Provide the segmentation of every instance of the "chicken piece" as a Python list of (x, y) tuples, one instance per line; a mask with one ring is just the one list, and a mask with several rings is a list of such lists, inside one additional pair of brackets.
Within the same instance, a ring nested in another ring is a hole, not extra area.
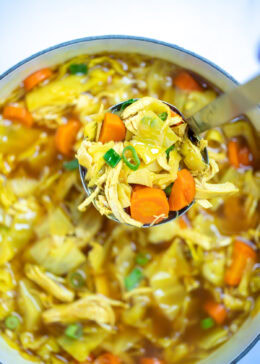
[(119, 183), (117, 187), (118, 193), (118, 195), (119, 201), (123, 208), (126, 208), (130, 206), (130, 202), (132, 190), (132, 187), (128, 184), (121, 182), (123, 183)]
[(119, 301), (111, 300), (103, 296), (95, 295), (88, 295), (72, 303), (68, 304), (57, 305), (43, 313), (43, 319), (46, 324), (49, 324), (59, 322), (65, 324), (77, 321), (78, 320), (89, 320), (94, 321), (100, 325), (104, 324), (115, 325), (115, 314), (112, 306), (119, 306), (123, 304)]
[(148, 235), (148, 239), (152, 244), (156, 244), (160, 243), (164, 241), (171, 241), (175, 237), (179, 237), (184, 240), (189, 241), (193, 244), (200, 246), (206, 250), (211, 250), (217, 248), (226, 246), (231, 243), (231, 237), (221, 237), (221, 238), (210, 229), (210, 222), (203, 217), (205, 227), (199, 219), (195, 224), (196, 228), (181, 229), (179, 225), (178, 220), (172, 221), (166, 224), (153, 227), (149, 229)]
[(197, 179), (195, 179), (196, 183), (196, 192), (195, 199), (208, 199), (218, 197), (224, 197), (232, 195), (238, 192), (239, 190), (235, 185), (229, 182), (228, 182), (221, 184), (217, 184), (203, 183), (201, 182)]
[(119, 201), (117, 186), (119, 181), (119, 176), (122, 166), (122, 161), (120, 161), (115, 168), (109, 170), (105, 187), (105, 194), (108, 204), (112, 211), (112, 212), (116, 218), (120, 221), (134, 226), (141, 227), (142, 223), (138, 222), (130, 217), (124, 210)]
[(74, 292), (71, 291), (64, 286), (58, 281), (62, 280), (47, 272), (44, 272), (39, 266), (30, 264), (27, 264), (25, 268), (25, 273), (27, 277), (38, 285), (44, 290), (59, 300), (63, 302), (72, 302), (74, 298)]
[(80, 165), (81, 165), (87, 168), (90, 168), (93, 162), (93, 158), (92, 157), (87, 151), (89, 147), (90, 147), (92, 143), (89, 141), (84, 140), (80, 146), (77, 152), (76, 158), (78, 159)]

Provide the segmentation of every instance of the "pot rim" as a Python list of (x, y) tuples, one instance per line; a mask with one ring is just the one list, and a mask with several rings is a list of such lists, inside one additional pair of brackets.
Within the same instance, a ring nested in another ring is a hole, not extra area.
[(236, 84), (240, 83), (235, 79), (228, 73), (218, 66), (213, 62), (201, 56), (194, 52), (190, 51), (175, 44), (151, 38), (143, 37), (139, 36), (123, 35), (116, 35), (112, 34), (110, 35), (91, 36), (79, 38), (67, 41), (51, 46), (33, 54), (17, 63), (8, 69), (0, 75), (0, 80), (1, 80), (21, 66), (34, 59), (42, 55), (57, 49), (68, 46), (74, 44), (99, 40), (108, 40), (115, 39), (130, 40), (143, 41), (156, 44), (163, 45), (163, 46), (175, 49), (192, 56), (206, 63), (214, 68), (227, 77)]
[[(8, 75), (20, 67), (28, 62), (54, 50), (75, 44), (94, 41), (99, 40), (109, 40), (113, 39), (130, 40), (142, 41), (156, 44), (160, 45), (180, 51), (194, 57), (207, 64), (214, 68), (225, 76), (229, 79), (235, 84), (239, 85), (239, 82), (235, 79), (228, 73), (220, 67), (213, 62), (201, 56), (194, 52), (185, 49), (175, 44), (154, 39), (145, 37), (128, 35), (122, 35), (110, 34), (112, 35), (107, 35), (91, 36), (79, 38), (67, 41), (51, 46), (33, 54), (17, 63), (8, 69), (0, 75), (0, 80), (4, 79)], [(235, 364), (243, 358), (256, 344), (260, 339), (260, 332), (236, 358), (232, 360), (230, 364)]]

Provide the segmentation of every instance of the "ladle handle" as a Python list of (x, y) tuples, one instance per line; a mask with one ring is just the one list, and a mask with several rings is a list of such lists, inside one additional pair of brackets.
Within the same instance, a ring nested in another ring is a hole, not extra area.
[(230, 91), (221, 95), (208, 105), (196, 113), (191, 117), (186, 120), (196, 134), (199, 134), (207, 130), (225, 123), (257, 106), (260, 102), (260, 75), (259, 75), (244, 84), (237, 86)]

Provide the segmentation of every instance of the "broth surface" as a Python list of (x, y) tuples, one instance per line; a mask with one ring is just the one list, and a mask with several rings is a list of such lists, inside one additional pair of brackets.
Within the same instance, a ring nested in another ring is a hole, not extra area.
[[(215, 183), (233, 182), (239, 189), (239, 193), (229, 198), (216, 198), (211, 200), (211, 207), (196, 203), (184, 217), (164, 225), (147, 229), (140, 229), (117, 224), (104, 218), (91, 206), (83, 213), (77, 207), (86, 197), (80, 182), (75, 153), (82, 139), (84, 126), (89, 122), (89, 115), (97, 113), (102, 105), (106, 108), (128, 99), (150, 96), (172, 103), (186, 116), (191, 115), (215, 98), (218, 94), (206, 81), (192, 74), (200, 86), (200, 90), (184, 90), (176, 85), (176, 78), (182, 70), (169, 62), (136, 54), (104, 54), (89, 56), (83, 55), (53, 68), (46, 79), (30, 88), (32, 83), (21, 84), (6, 100), (0, 101), (0, 334), (26, 358), (49, 364), (75, 363), (116, 364), (120, 362), (128, 364), (195, 363), (208, 355), (232, 336), (251, 313), (259, 307), (260, 274), (259, 267), (259, 197), (260, 191), (259, 156), (259, 139), (250, 122), (243, 118), (207, 133), (209, 157), (217, 162), (219, 171), (214, 179)], [(71, 120), (76, 120), (80, 124), (68, 153), (61, 153), (56, 131)], [(33, 118), (17, 117), (5, 117), (6, 106), (25, 109)], [(72, 65), (87, 65), (78, 73), (74, 73)], [(232, 148), (236, 148), (238, 160), (232, 159)], [(230, 271), (237, 282), (231, 284)]]

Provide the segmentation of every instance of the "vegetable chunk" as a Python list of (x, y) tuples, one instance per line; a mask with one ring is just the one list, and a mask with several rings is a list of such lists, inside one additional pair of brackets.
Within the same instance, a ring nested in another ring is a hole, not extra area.
[(155, 221), (159, 222), (163, 220), (164, 218), (168, 216), (169, 210), (169, 205), (166, 196), (164, 192), (158, 189), (146, 187), (145, 188), (139, 189), (133, 192), (131, 199), (131, 204), (130, 209), (132, 218), (133, 218), (143, 223), (151, 223)]

